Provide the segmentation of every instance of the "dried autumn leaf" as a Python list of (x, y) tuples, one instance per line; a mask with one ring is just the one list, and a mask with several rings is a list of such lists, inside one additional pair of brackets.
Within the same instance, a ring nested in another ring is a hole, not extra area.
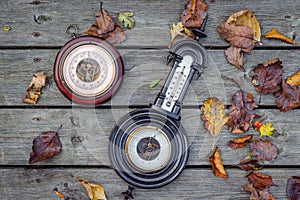
[(266, 188), (262, 190), (258, 190), (258, 191), (260, 198), (260, 199), (265, 200), (275, 200), (273, 196), (272, 196), (267, 188)]
[(58, 191), (55, 191), (56, 196), (59, 198), (64, 199), (65, 198), (64, 194)]
[(200, 27), (207, 15), (206, 11), (208, 8), (208, 6), (204, 1), (200, 0), (188, 0), (188, 1), (183, 10), (181, 16), (181, 21), (184, 27), (189, 28), (195, 28)]
[(268, 140), (256, 139), (258, 140), (253, 141), (250, 143), (251, 155), (257, 159), (258, 160), (262, 160), (269, 161), (274, 160), (277, 156), (278, 155), (276, 146), (273, 144)]
[(257, 172), (252, 172), (247, 176), (249, 181), (253, 186), (255, 189), (262, 190), (270, 187), (275, 185), (273, 181), (271, 176), (268, 176), (264, 174)]
[(115, 26), (113, 19), (108, 13), (106, 10), (102, 9), (102, 2), (100, 5), (100, 10), (97, 10), (95, 14), (97, 26), (99, 29), (98, 35), (99, 33), (99, 35), (108, 33), (109, 32), (114, 30)]
[(231, 140), (228, 142), (228, 146), (232, 148), (232, 149), (236, 149), (244, 147), (247, 143), (251, 141), (253, 137), (253, 135), (246, 135), (246, 136), (234, 139), (235, 140)]
[(32, 151), (30, 155), (29, 164), (31, 164), (47, 159), (59, 154), (61, 152), (62, 146), (61, 142), (57, 133), (58, 132), (50, 131), (49, 131), (41, 133), (38, 137), (36, 137), (33, 141)]
[(218, 33), (220, 34), (221, 38), (228, 41), (231, 45), (235, 47), (240, 48), (245, 52), (251, 52), (251, 51), (254, 47), (253, 36), (253, 32), (251, 28), (246, 26), (238, 26), (234, 23), (230, 23), (224, 22), (225, 23), (221, 23), (218, 27)]
[(78, 181), (83, 185), (87, 192), (90, 199), (91, 200), (107, 200), (104, 190), (103, 186), (101, 185), (96, 184), (88, 182), (80, 178), (77, 178)]
[(287, 183), (286, 192), (287, 195), (289, 200), (299, 200), (300, 198), (300, 177), (294, 176), (292, 178), (288, 179)]
[(258, 162), (257, 160), (246, 159), (241, 161), (240, 162), (238, 165), (238, 167), (245, 171), (253, 170), (257, 170), (261, 168), (261, 166)]
[(253, 32), (253, 39), (256, 41), (260, 41), (261, 35), (260, 25), (259, 24), (255, 16), (253, 15), (252, 10), (242, 10), (240, 11), (235, 13), (229, 16), (229, 17), (226, 22), (229, 23), (234, 23), (238, 26), (246, 26), (251, 28)]
[(298, 86), (292, 86), (286, 83), (286, 81), (282, 80), (281, 82), (281, 86), (280, 91), (275, 94), (276, 99), (275, 102), (277, 107), (279, 107), (280, 111), (285, 112), (292, 109), (297, 107), (300, 106), (300, 92)]
[(248, 131), (251, 126), (253, 119), (257, 116), (254, 112), (253, 109), (257, 107), (257, 105), (252, 94), (244, 91), (240, 89), (240, 91), (235, 94), (232, 98), (232, 104), (229, 108), (230, 113), (228, 119), (227, 124), (230, 129), (228, 130), (232, 133), (243, 133), (247, 131)]
[(183, 22), (179, 22), (175, 24), (173, 24), (170, 28), (171, 40), (173, 40), (177, 35), (182, 33), (183, 30), (184, 32), (184, 27), (182, 23)]
[(131, 29), (134, 27), (135, 23), (134, 19), (132, 18), (134, 15), (134, 13), (132, 12), (122, 12), (118, 13), (118, 21), (123, 24), (124, 24), (124, 27)]
[(41, 89), (45, 86), (46, 82), (46, 77), (44, 73), (43, 72), (39, 72), (34, 74), (31, 81), (29, 85), (29, 88), (27, 89), (25, 97), (23, 98), (23, 102), (26, 103), (32, 104), (36, 104), (39, 97), (40, 97), (41, 93)]
[(292, 86), (298, 86), (300, 83), (300, 69), (299, 71), (290, 76), (286, 79), (286, 83)]
[(276, 92), (280, 89), (280, 85), (282, 77), (283, 72), (282, 67), (283, 69), (282, 62), (277, 58), (262, 64), (258, 64), (258, 66), (253, 69), (252, 83), (255, 87), (256, 91), (260, 93), (261, 94), (272, 94)]
[(291, 39), (285, 36), (276, 29), (274, 28), (272, 29), (270, 29), (272, 30), (268, 32), (263, 35), (265, 38), (270, 39), (279, 39), (290, 44), (295, 45), (295, 42)]
[(244, 185), (242, 189), (246, 191), (249, 191), (251, 193), (250, 198), (250, 200), (274, 200), (274, 198), (269, 192), (267, 188), (261, 190), (257, 190), (254, 188), (252, 184), (249, 184), (245, 186)]
[(260, 136), (268, 136), (272, 135), (274, 130), (275, 130), (272, 123), (270, 122), (268, 123), (262, 124), (260, 128), (259, 127)]
[(228, 62), (233, 65), (237, 67), (238, 68), (244, 69), (242, 70), (245, 71), (245, 69), (243, 67), (243, 53), (241, 48), (233, 47), (235, 46), (231, 46), (225, 50), (225, 55)]
[(201, 108), (202, 113), (201, 118), (204, 122), (204, 125), (206, 129), (210, 132), (213, 137), (216, 137), (220, 133), (222, 126), (226, 123), (227, 119), (227, 117), (224, 109), (224, 105), (222, 101), (215, 97), (211, 98), (206, 99), (203, 103), (203, 105)]
[(211, 163), (214, 175), (221, 178), (227, 179), (227, 175), (223, 165), (222, 162), (219, 149), (218, 148), (217, 146), (212, 156), (210, 157), (209, 158), (210, 163)]
[(119, 43), (123, 42), (126, 38), (126, 36), (121, 27), (117, 25), (114, 30), (104, 35), (102, 35), (98, 36), (104, 39), (113, 44), (115, 43)]

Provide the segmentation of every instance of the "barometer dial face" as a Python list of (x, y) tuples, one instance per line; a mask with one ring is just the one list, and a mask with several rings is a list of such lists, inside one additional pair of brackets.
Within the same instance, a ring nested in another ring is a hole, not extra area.
[(76, 103), (87, 104), (98, 104), (107, 101), (118, 86), (123, 73), (123, 63), (120, 55), (112, 45), (100, 38), (88, 36), (84, 36), (75, 39), (66, 44), (60, 51), (56, 59), (54, 67), (54, 72), (55, 80), (61, 92), (68, 98)]

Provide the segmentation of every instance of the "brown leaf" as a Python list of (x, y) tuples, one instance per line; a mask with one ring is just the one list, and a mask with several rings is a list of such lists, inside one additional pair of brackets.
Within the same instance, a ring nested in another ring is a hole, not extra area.
[(261, 35), (260, 26), (255, 16), (253, 15), (252, 10), (242, 10), (240, 11), (235, 13), (229, 16), (229, 17), (226, 22), (230, 23), (234, 23), (238, 26), (246, 26), (251, 28), (253, 32), (253, 39), (256, 41), (260, 41)]
[(298, 86), (300, 83), (300, 69), (299, 71), (290, 76), (286, 79), (286, 83), (292, 86)]
[(288, 179), (287, 183), (286, 192), (287, 195), (289, 200), (299, 200), (300, 198), (300, 177), (294, 176), (292, 178)]
[(91, 200), (107, 200), (104, 190), (103, 186), (88, 182), (80, 178), (77, 178), (78, 181), (83, 185), (87, 192), (90, 199)]
[(257, 190), (254, 188), (252, 184), (249, 184), (245, 186), (244, 185), (242, 189), (246, 191), (249, 191), (251, 193), (250, 198), (250, 200), (274, 200), (274, 198), (269, 192), (267, 188), (261, 190)]
[(29, 164), (31, 164), (50, 158), (60, 153), (62, 148), (62, 145), (58, 135), (57, 132), (51, 131), (41, 133), (38, 137), (36, 137), (33, 141), (32, 151), (30, 155)]
[(113, 44), (115, 43), (119, 43), (123, 42), (126, 38), (126, 36), (121, 27), (117, 25), (113, 31), (106, 34), (107, 35), (99, 36)]
[(204, 1), (200, 0), (188, 0), (188, 1), (183, 10), (181, 16), (181, 21), (185, 28), (193, 28), (200, 27), (207, 15), (206, 11), (208, 8), (208, 6)]
[(270, 29), (272, 30), (268, 32), (263, 35), (264, 37), (270, 39), (268, 38), (275, 39), (279, 39), (290, 44), (295, 45), (295, 42), (289, 38), (285, 36), (276, 29), (274, 28), (272, 29)]
[(227, 179), (227, 175), (223, 165), (222, 162), (219, 149), (218, 148), (217, 146), (212, 156), (210, 157), (209, 158), (210, 163), (211, 163), (214, 175), (221, 178)]
[(251, 141), (253, 137), (253, 135), (246, 135), (246, 136), (234, 139), (235, 140), (231, 140), (228, 142), (228, 146), (232, 148), (232, 149), (236, 149), (244, 147), (247, 143)]
[(286, 83), (286, 81), (282, 80), (281, 82), (281, 86), (280, 91), (275, 94), (276, 99), (275, 102), (277, 107), (279, 107), (280, 111), (285, 112), (292, 109), (297, 107), (300, 106), (300, 94), (299, 87), (297, 86), (292, 86)]
[(271, 176), (268, 176), (258, 172), (252, 172), (247, 176), (250, 183), (252, 184), (255, 189), (262, 190), (270, 187), (275, 185), (273, 181)]
[(251, 52), (251, 51), (254, 47), (253, 36), (253, 32), (251, 28), (246, 26), (239, 26), (235, 25), (237, 24), (224, 22), (218, 26), (218, 32), (223, 39), (228, 41), (231, 45), (235, 47), (240, 48), (245, 52)]
[(58, 198), (64, 199), (65, 198), (64, 194), (58, 191), (55, 191), (55, 195), (56, 194)]
[(241, 161), (240, 162), (238, 165), (238, 167), (245, 171), (253, 170), (257, 170), (261, 168), (261, 166), (258, 162), (257, 160), (246, 159)]
[(224, 109), (224, 105), (222, 101), (215, 97), (214, 97), (206, 99), (203, 103), (203, 105), (201, 108), (202, 113), (201, 118), (204, 122), (205, 127), (211, 134), (214, 137), (218, 136), (219, 132), (220, 133), (222, 126), (226, 123), (227, 119), (227, 117)]
[(101, 3), (100, 10), (96, 11), (95, 15), (96, 19), (97, 27), (99, 28), (98, 33), (99, 35), (109, 33), (107, 32), (113, 31), (115, 27), (114, 22), (112, 18), (108, 13), (106, 10), (102, 9), (102, 5)]
[(258, 190), (259, 195), (261, 200), (275, 200), (273, 196), (272, 196), (267, 188), (266, 188), (262, 190)]
[(283, 69), (282, 62), (277, 58), (274, 59), (263, 64), (257, 64), (259, 65), (252, 70), (254, 74), (252, 78), (252, 82), (255, 87), (256, 91), (260, 93), (261, 94), (272, 94), (278, 91), (280, 88), (281, 78), (282, 80)]
[(225, 50), (225, 55), (228, 62), (233, 65), (237, 67), (238, 68), (244, 69), (242, 70), (245, 71), (245, 69), (243, 67), (243, 53), (241, 48), (233, 47), (235, 46), (231, 46)]
[(244, 91), (240, 89), (240, 91), (235, 94), (232, 98), (232, 104), (229, 108), (230, 113), (228, 119), (227, 124), (230, 129), (228, 130), (232, 133), (242, 133), (248, 131), (252, 124), (253, 119), (257, 116), (253, 111), (253, 109), (257, 107), (257, 105), (252, 94)]
[(258, 139), (250, 143), (251, 155), (254, 157), (258, 160), (264, 160), (268, 161), (272, 160), (276, 158), (278, 154), (275, 145), (274, 145), (268, 140)]
[(41, 93), (41, 89), (45, 86), (46, 82), (46, 77), (44, 73), (43, 72), (39, 72), (34, 74), (31, 81), (29, 85), (29, 88), (27, 89), (25, 97), (23, 98), (23, 102), (26, 103), (32, 104), (36, 104), (39, 97), (40, 97)]

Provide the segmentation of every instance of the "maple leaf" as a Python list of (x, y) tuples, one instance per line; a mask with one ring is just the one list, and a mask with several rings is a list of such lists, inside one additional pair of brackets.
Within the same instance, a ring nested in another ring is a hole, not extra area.
[(234, 139), (235, 140), (231, 140), (228, 142), (228, 146), (232, 148), (232, 149), (236, 149), (244, 147), (247, 143), (251, 141), (253, 137), (253, 135), (246, 135), (246, 136)]
[(293, 45), (295, 45), (295, 42), (289, 38), (285, 36), (276, 29), (274, 28), (272, 29), (270, 29), (272, 30), (268, 32), (263, 35), (265, 38), (272, 39), (279, 39)]
[(255, 87), (256, 91), (260, 93), (261, 94), (272, 94), (276, 92), (280, 89), (280, 85), (282, 77), (283, 72), (282, 67), (283, 69), (282, 62), (277, 58), (274, 59), (262, 64), (260, 64), (252, 70), (254, 75), (252, 77), (252, 83)]
[(29, 88), (27, 89), (25, 97), (23, 98), (23, 102), (26, 103), (32, 104), (36, 104), (41, 94), (41, 89), (45, 86), (46, 82), (46, 77), (44, 73), (43, 72), (39, 72), (34, 74), (31, 81), (29, 85)]
[(134, 27), (135, 23), (134, 19), (132, 18), (134, 15), (134, 13), (132, 12), (122, 12), (118, 13), (118, 20), (121, 24), (122, 22), (126, 28), (132, 29)]
[(237, 67), (238, 68), (244, 69), (242, 70), (245, 71), (245, 69), (243, 67), (243, 53), (241, 48), (233, 47), (235, 46), (231, 46), (225, 50), (225, 55), (228, 62), (233, 65)]
[(265, 160), (267, 161), (274, 160), (277, 156), (278, 155), (276, 146), (273, 144), (268, 140), (256, 139), (258, 140), (253, 141), (250, 143), (251, 155), (254, 157), (258, 160)]
[(209, 160), (212, 166), (213, 172), (215, 176), (222, 178), (227, 179), (227, 175), (223, 165), (222, 162), (219, 149), (220, 148), (216, 147), (214, 152), (212, 156), (209, 157)]
[(31, 164), (47, 159), (59, 154), (61, 152), (62, 146), (61, 142), (57, 133), (58, 132), (50, 131), (49, 131), (41, 133), (38, 137), (36, 137), (33, 141), (32, 151), (30, 155), (29, 164)]
[(188, 1), (183, 10), (181, 16), (181, 21), (185, 28), (196, 28), (200, 27), (204, 20), (207, 16), (206, 10), (208, 9), (208, 6), (204, 1), (200, 0), (188, 0)]
[(280, 111), (285, 112), (292, 109), (297, 107), (300, 106), (300, 92), (298, 86), (292, 86), (286, 83), (286, 81), (282, 80), (281, 83), (281, 87), (279, 91), (280, 92), (275, 93), (276, 100), (275, 101), (277, 107), (279, 107)]
[(107, 200), (104, 190), (103, 186), (101, 185), (96, 184), (88, 182), (80, 178), (77, 178), (78, 181), (83, 185), (87, 192), (90, 199), (91, 200)]
[(274, 130), (275, 130), (272, 123), (270, 122), (268, 123), (262, 124), (260, 128), (259, 127), (260, 136), (268, 136), (272, 135)]
[(260, 41), (261, 35), (260, 26), (256, 18), (253, 14), (252, 10), (241, 10), (229, 16), (229, 17), (226, 22), (230, 23), (234, 23), (238, 26), (246, 26), (251, 28), (253, 32), (253, 39), (256, 41)]
[(287, 195), (289, 200), (299, 200), (300, 198), (300, 177), (294, 176), (292, 178), (288, 179), (287, 183), (286, 192)]
[(270, 187), (275, 185), (273, 181), (271, 176), (268, 176), (264, 174), (257, 172), (251, 172), (251, 173), (247, 175), (249, 181), (253, 186), (256, 189), (262, 190)]
[(210, 132), (213, 137), (215, 137), (220, 133), (222, 126), (226, 123), (227, 119), (227, 117), (224, 109), (224, 105), (222, 101), (215, 97), (211, 98), (209, 98), (204, 101), (201, 110), (203, 113), (201, 116), (201, 118), (204, 122), (205, 128)]
[(258, 162), (257, 160), (246, 159), (241, 161), (240, 162), (238, 165), (238, 167), (245, 171), (253, 170), (257, 170), (261, 168), (261, 166)]
[(300, 69), (299, 71), (290, 76), (286, 79), (286, 83), (292, 86), (298, 86), (300, 83)]
[(218, 27), (218, 32), (223, 39), (228, 41), (231, 45), (235, 47), (240, 48), (245, 52), (251, 52), (251, 51), (254, 47), (253, 36), (253, 32), (251, 28), (246, 26), (238, 26), (234, 23), (233, 23), (223, 22), (225, 23), (221, 23)]
[(244, 91), (240, 89), (240, 91), (235, 94), (232, 98), (232, 104), (229, 108), (230, 113), (228, 119), (227, 124), (230, 129), (229, 131), (232, 133), (242, 133), (248, 131), (251, 126), (253, 119), (257, 116), (254, 112), (253, 109), (257, 107), (257, 103), (254, 100), (254, 98), (252, 94)]
[(102, 9), (102, 1), (100, 4), (100, 10), (97, 10), (95, 14), (97, 26), (99, 29), (98, 35), (99, 33), (99, 35), (107, 33), (113, 30), (114, 30), (115, 26), (113, 19), (108, 13), (106, 10)]

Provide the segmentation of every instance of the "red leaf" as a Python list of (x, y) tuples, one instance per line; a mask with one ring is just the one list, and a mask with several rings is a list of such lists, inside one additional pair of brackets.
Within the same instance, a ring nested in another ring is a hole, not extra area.
[(293, 176), (292, 178), (288, 179), (287, 183), (286, 192), (287, 195), (289, 200), (299, 200), (300, 198), (300, 177)]
[(276, 147), (268, 140), (267, 140), (258, 139), (250, 143), (250, 147), (252, 154), (252, 156), (256, 158), (258, 160), (264, 160), (269, 161), (275, 159), (277, 156), (278, 155)]
[(231, 140), (228, 142), (228, 146), (232, 148), (232, 149), (236, 149), (244, 147), (248, 142), (252, 140), (253, 136), (254, 135), (248, 135), (243, 137), (242, 137), (234, 139), (235, 140)]
[(32, 151), (30, 155), (29, 164), (31, 164), (50, 158), (60, 153), (62, 148), (62, 145), (58, 135), (57, 132), (51, 131), (47, 131), (49, 132), (44, 132), (39, 135), (39, 136), (35, 138), (33, 142)]
[(242, 69), (244, 72), (245, 70), (243, 67), (243, 53), (241, 48), (233, 47), (235, 46), (231, 46), (225, 50), (225, 55), (228, 62), (233, 65), (240, 69)]
[(249, 181), (253, 186), (255, 188), (259, 190), (262, 190), (270, 187), (275, 185), (273, 181), (271, 176), (268, 176), (258, 172), (252, 172), (247, 176)]

